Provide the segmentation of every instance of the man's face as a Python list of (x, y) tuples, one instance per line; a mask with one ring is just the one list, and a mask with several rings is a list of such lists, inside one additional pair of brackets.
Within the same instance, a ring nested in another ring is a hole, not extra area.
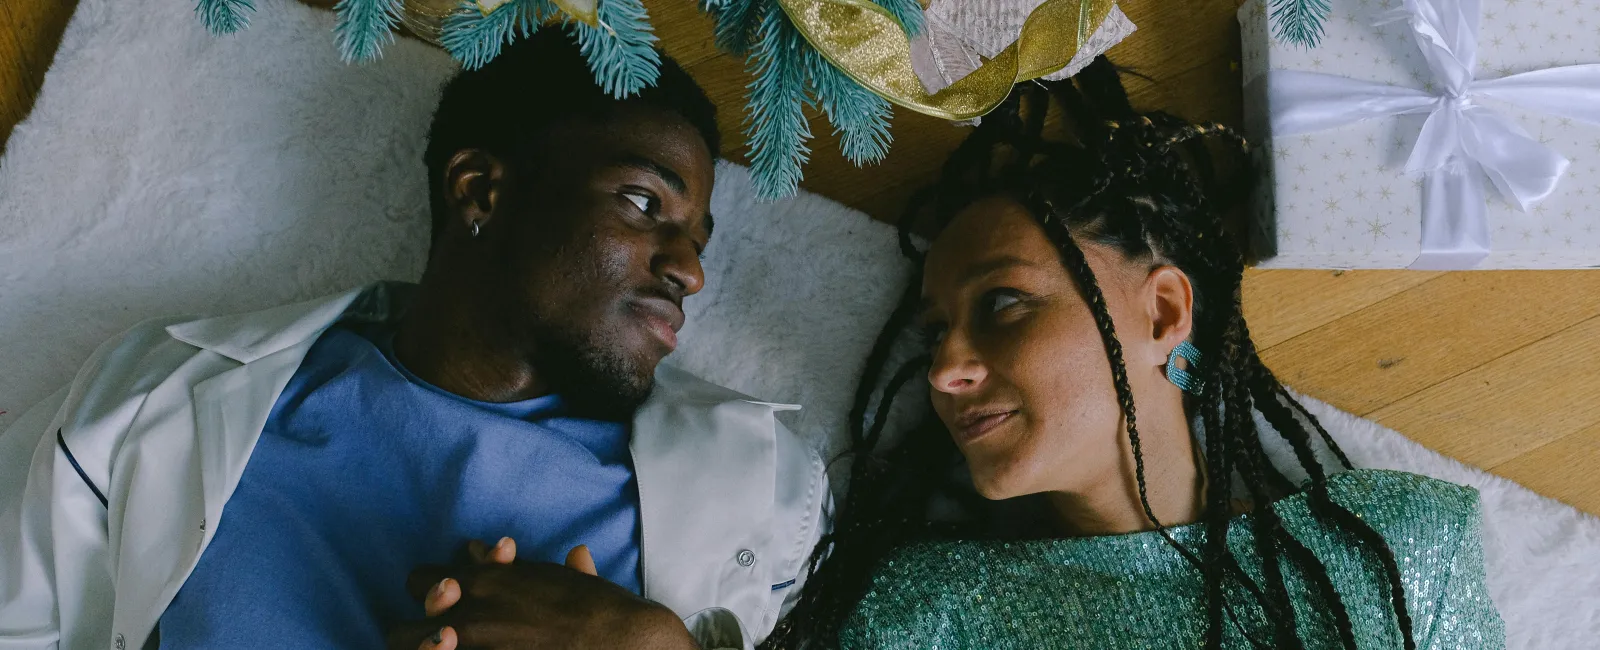
[(699, 291), (705, 282), (699, 258), (711, 235), (710, 201), (714, 167), (707, 145), (691, 124), (671, 113), (652, 108), (623, 106), (605, 121), (575, 120), (553, 128), (542, 148), (544, 158), (513, 165), (505, 186), (511, 188), (505, 213), (497, 209), (496, 219), (511, 217), (498, 234), (502, 286), (491, 292), (504, 310), (496, 316), (531, 353), (531, 363), (553, 392), (562, 394), (574, 408), (596, 416), (624, 419), (650, 394), (655, 366), (676, 347), (676, 332), (683, 324), (682, 299)]

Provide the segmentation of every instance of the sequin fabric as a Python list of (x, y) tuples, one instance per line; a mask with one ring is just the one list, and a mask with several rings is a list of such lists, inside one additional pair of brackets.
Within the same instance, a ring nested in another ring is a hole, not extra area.
[[(842, 648), (914, 648), (921, 650), (1036, 648), (1202, 648), (1206, 627), (1203, 576), (1155, 532), (1116, 536), (1017, 542), (947, 541), (910, 545), (890, 555), (874, 574), (869, 590), (841, 632)], [(1504, 626), (1485, 588), (1477, 490), (1407, 473), (1382, 470), (1355, 470), (1337, 474), (1329, 478), (1328, 495), (1372, 526), (1392, 548), (1399, 566), (1418, 649), (1504, 649)], [(1349, 534), (1313, 516), (1304, 492), (1273, 504), (1286, 529), (1322, 561), (1348, 612), (1359, 649), (1402, 648), (1402, 640), (1381, 563)], [(1282, 565), (1300, 636), (1308, 648), (1341, 648), (1330, 610), (1301, 571), (1286, 560)], [(1246, 633), (1263, 647), (1273, 647), (1272, 629), (1252, 595), (1230, 580), (1223, 627), (1225, 648), (1251, 648)], [(1257, 584), (1265, 584), (1250, 514), (1234, 518), (1227, 542), (1243, 568)], [(1198, 553), (1206, 536), (1201, 524), (1169, 529), (1176, 540)]]

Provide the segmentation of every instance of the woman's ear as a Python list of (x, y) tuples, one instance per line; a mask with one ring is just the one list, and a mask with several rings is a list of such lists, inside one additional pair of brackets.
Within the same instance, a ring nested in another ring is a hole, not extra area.
[(1189, 339), (1193, 329), (1193, 287), (1187, 275), (1175, 266), (1163, 265), (1151, 271), (1147, 277), (1145, 296), (1151, 325), (1150, 336), (1157, 351), (1163, 357), (1158, 363), (1164, 363), (1166, 355), (1180, 343)]
[(465, 230), (474, 232), (488, 225), (504, 198), (504, 180), (507, 170), (502, 161), (492, 154), (480, 149), (464, 149), (455, 154), (446, 166), (444, 183), (446, 203), (451, 213), (452, 220)]

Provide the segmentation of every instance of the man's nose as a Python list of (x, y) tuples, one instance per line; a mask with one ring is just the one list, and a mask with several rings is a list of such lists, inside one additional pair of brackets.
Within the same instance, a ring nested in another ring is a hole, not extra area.
[(680, 298), (698, 293), (704, 287), (704, 272), (699, 255), (692, 240), (687, 237), (681, 236), (672, 238), (657, 257), (654, 272), (672, 285)]

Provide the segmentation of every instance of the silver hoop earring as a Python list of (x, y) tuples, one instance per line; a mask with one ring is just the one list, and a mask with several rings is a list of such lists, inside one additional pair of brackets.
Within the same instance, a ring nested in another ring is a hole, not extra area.
[(480, 232), (480, 226), (479, 222), (475, 221), (470, 223), (470, 233), (473, 238), (479, 237)]

